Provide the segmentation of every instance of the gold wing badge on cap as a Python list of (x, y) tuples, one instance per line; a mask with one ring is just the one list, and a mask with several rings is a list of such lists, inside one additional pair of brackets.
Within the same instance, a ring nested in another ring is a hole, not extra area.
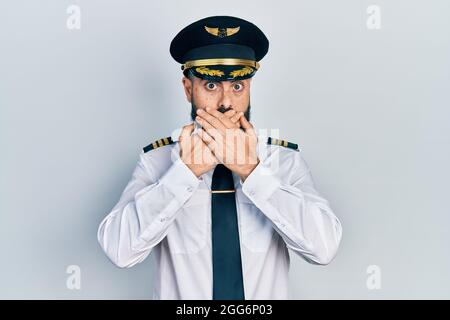
[(205, 30), (210, 34), (221, 38), (234, 35), (235, 34), (238, 32), (239, 32), (240, 28), (239, 26), (234, 28), (222, 28), (216, 27), (214, 28), (205, 26)]

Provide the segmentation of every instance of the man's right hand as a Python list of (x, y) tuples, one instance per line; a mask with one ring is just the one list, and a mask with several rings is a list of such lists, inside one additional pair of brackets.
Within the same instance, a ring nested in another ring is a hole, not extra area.
[[(214, 168), (219, 162), (217, 158), (213, 155), (211, 151), (201, 138), (196, 134), (192, 134), (195, 127), (193, 123), (183, 127), (179, 140), (180, 146), (180, 157), (182, 160), (194, 174), (198, 177)], [(237, 128), (240, 126), (239, 115), (232, 109), (224, 113), (230, 121), (231, 120)]]

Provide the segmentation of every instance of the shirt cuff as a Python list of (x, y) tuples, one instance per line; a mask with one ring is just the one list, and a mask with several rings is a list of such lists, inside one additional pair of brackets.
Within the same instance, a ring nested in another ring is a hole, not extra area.
[(181, 158), (178, 158), (172, 165), (168, 170), (160, 179), (160, 183), (170, 191), (174, 196), (181, 205), (190, 198), (199, 185), (200, 181), (196, 176), (187, 166), (182, 160)]
[(280, 179), (276, 176), (272, 169), (271, 170), (267, 163), (260, 162), (245, 180), (244, 182), (240, 178), (240, 183), (243, 191), (245, 195), (252, 200), (266, 200), (280, 187), (281, 183)]

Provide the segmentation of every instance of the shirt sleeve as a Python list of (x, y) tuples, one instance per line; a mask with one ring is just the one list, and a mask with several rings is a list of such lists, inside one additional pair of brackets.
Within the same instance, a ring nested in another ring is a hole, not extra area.
[(168, 229), (182, 206), (192, 195), (197, 188), (200, 181), (178, 156), (169, 169), (158, 179), (153, 178), (154, 174), (146, 162), (144, 153), (141, 151), (138, 163), (129, 181), (118, 202), (100, 224), (98, 229), (97, 238), (103, 250), (111, 261), (119, 267), (124, 268), (131, 267), (145, 259), (153, 248), (166, 236)]
[(319, 194), (314, 185), (310, 170), (298, 151), (294, 151), (290, 160), (284, 161), (279, 160), (280, 167), (274, 169), (273, 162), (276, 157), (280, 157), (279, 149), (264, 160), (260, 162), (244, 182), (240, 180), (243, 192), (260, 210), (272, 223), (274, 228), (283, 239), (287, 247), (306, 260), (311, 263), (324, 265), (330, 263), (335, 256), (342, 237), (342, 225), (331, 209), (328, 201)]

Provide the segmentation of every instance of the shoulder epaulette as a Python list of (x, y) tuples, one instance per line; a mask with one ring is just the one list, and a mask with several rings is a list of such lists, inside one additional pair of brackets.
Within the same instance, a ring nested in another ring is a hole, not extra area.
[(276, 145), (277, 145), (293, 149), (297, 151), (299, 151), (298, 146), (298, 144), (292, 143), (285, 140), (277, 139), (270, 137), (268, 137), (267, 144)]
[(167, 137), (155, 141), (151, 143), (143, 148), (144, 153), (157, 148), (160, 147), (168, 145), (175, 143), (174, 142), (171, 137)]

